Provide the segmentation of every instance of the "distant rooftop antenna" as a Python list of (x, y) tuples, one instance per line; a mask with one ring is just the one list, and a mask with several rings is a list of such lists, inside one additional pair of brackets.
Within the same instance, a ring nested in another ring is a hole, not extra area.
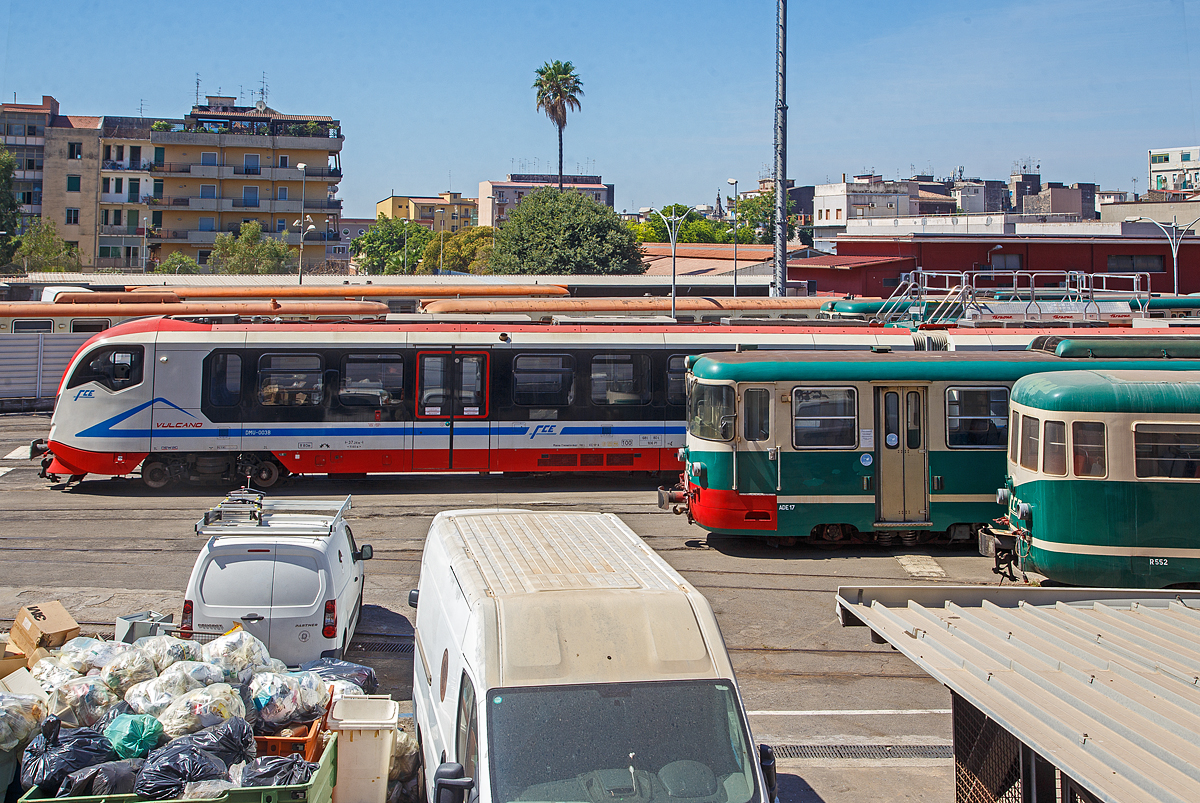
[(197, 72), (195, 75), (195, 105), (199, 106), (200, 93), (201, 89), (201, 84), (200, 73)]
[(261, 77), (260, 90), (259, 94), (260, 98), (265, 107), (268, 101), (269, 87), (265, 71), (263, 71)]
[(144, 99), (139, 99), (139, 117), (144, 117)]

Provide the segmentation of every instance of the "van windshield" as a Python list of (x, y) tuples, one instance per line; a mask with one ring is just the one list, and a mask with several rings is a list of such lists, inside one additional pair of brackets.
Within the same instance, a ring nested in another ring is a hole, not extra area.
[(640, 802), (686, 800), (690, 803), (746, 803), (757, 798), (756, 774), (747, 734), (731, 681), (667, 681), (657, 682), (496, 689), (489, 692), (487, 702), (493, 799), (501, 803), (516, 801), (611, 803), (614, 799)]

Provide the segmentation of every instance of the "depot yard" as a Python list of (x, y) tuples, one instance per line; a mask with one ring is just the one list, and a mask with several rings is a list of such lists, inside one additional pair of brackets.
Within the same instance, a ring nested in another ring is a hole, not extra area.
[[(393, 476), (360, 479), (298, 478), (272, 489), (272, 496), (354, 497), (349, 518), (359, 544), (372, 544), (375, 554), (367, 567), (364, 614), (348, 658), (377, 668), (382, 688), (410, 710), (413, 612), (405, 602), (416, 583), (424, 537), (434, 514), (447, 508), (518, 507), (547, 510), (591, 510), (615, 513), (704, 594), (713, 605), (734, 663), (755, 739), (775, 746), (780, 768), (780, 797), (783, 802), (954, 799), (949, 692), (889, 646), (873, 644), (863, 628), (841, 629), (834, 613), (834, 591), (845, 584), (996, 583), (990, 561), (967, 549), (852, 549), (774, 548), (753, 540), (715, 537), (656, 507), (656, 479), (644, 476), (512, 477), (497, 475)], [(6, 456), (47, 432), (48, 415), (0, 415), (0, 540), (5, 556), (0, 584), (0, 619), (11, 619), (23, 604), (59, 598), (88, 633), (110, 631), (116, 616), (148, 609), (177, 614), (201, 540), (192, 524), (228, 490), (218, 485), (191, 485), (153, 493), (137, 479), (89, 479), (65, 492), (37, 477), (37, 463)]]

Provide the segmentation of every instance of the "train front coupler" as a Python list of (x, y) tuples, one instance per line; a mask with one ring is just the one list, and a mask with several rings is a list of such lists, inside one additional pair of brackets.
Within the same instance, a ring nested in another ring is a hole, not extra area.
[(658, 507), (663, 510), (669, 510), (677, 515), (688, 514), (689, 524), (693, 521), (690, 512), (690, 493), (687, 489), (686, 475), (681, 474), (678, 484), (670, 489), (661, 485), (658, 489)]

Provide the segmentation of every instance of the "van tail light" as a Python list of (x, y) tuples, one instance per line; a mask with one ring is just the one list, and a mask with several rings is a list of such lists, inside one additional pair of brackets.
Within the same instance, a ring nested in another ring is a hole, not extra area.
[(190, 600), (185, 600), (183, 604), (183, 609), (179, 633), (180, 638), (187, 639), (192, 638), (193, 632), (193, 602)]
[(325, 604), (322, 636), (326, 638), (336, 638), (337, 628), (336, 600), (329, 600)]

